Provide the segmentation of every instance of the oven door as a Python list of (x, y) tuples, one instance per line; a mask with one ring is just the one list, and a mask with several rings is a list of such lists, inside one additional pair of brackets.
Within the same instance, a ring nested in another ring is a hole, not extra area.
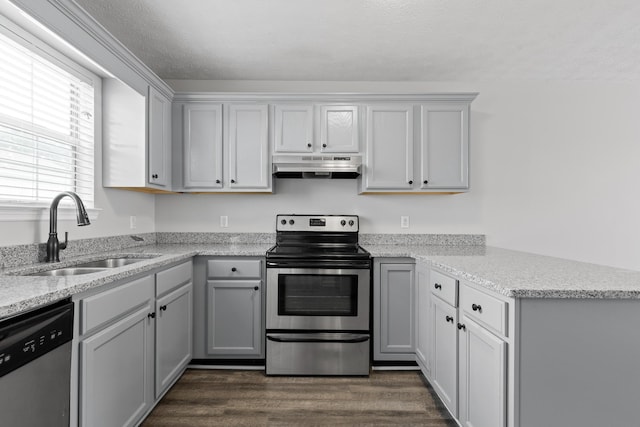
[(370, 269), (320, 268), (268, 268), (266, 296), (267, 329), (276, 330), (369, 331), (370, 295), (371, 290)]

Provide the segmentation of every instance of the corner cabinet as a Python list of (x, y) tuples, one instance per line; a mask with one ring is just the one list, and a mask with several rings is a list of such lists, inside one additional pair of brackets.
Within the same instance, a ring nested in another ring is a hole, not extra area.
[(268, 108), (267, 104), (240, 104), (200, 103), (195, 102), (174, 105), (174, 125), (183, 130), (181, 134), (174, 132), (174, 136), (180, 141), (181, 150), (174, 149), (175, 156), (174, 167), (178, 173), (174, 173), (174, 188), (187, 192), (271, 192), (271, 161), (269, 147)]
[(171, 99), (152, 86), (147, 86), (147, 93), (142, 94), (118, 80), (112, 78), (103, 80), (103, 186), (150, 192), (166, 192), (171, 190)]
[(401, 258), (375, 258), (374, 262), (373, 303), (373, 357), (374, 361), (415, 361), (414, 310), (415, 299), (414, 278), (414, 264), (413, 260)]

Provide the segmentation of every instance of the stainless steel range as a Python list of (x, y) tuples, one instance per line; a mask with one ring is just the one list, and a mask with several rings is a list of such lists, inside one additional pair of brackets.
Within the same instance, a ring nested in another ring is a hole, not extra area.
[(370, 363), (370, 336), (371, 256), (358, 245), (359, 222), (356, 215), (277, 215), (276, 245), (267, 252), (266, 309), (267, 322), (266, 345), (266, 375), (368, 375)]

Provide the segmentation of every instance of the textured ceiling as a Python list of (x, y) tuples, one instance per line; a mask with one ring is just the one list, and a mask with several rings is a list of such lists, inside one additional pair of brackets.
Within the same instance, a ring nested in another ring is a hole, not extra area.
[(259, 80), (438, 81), (525, 79), (597, 80), (640, 80), (640, 0), (254, 0), (75, 0), (99, 22), (163, 79)]

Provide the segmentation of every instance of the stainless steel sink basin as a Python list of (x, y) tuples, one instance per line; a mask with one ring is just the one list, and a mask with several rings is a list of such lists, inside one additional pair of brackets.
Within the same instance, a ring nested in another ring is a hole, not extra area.
[(29, 274), (31, 276), (67, 276), (87, 274), (93, 273), (100, 272), (105, 270), (105, 268), (98, 268), (76, 267), (68, 267), (66, 268), (61, 268), (50, 270), (43, 271), (35, 273)]
[(156, 257), (159, 255), (149, 255), (141, 254), (139, 255), (114, 256), (107, 258), (78, 264), (67, 267), (64, 267), (27, 274), (29, 276), (67, 276), (87, 274), (99, 272), (112, 268), (122, 267)]
[(79, 264), (75, 267), (84, 268), (115, 268), (124, 266), (139, 262), (149, 258), (141, 258), (119, 257), (114, 257), (101, 260), (98, 260)]

